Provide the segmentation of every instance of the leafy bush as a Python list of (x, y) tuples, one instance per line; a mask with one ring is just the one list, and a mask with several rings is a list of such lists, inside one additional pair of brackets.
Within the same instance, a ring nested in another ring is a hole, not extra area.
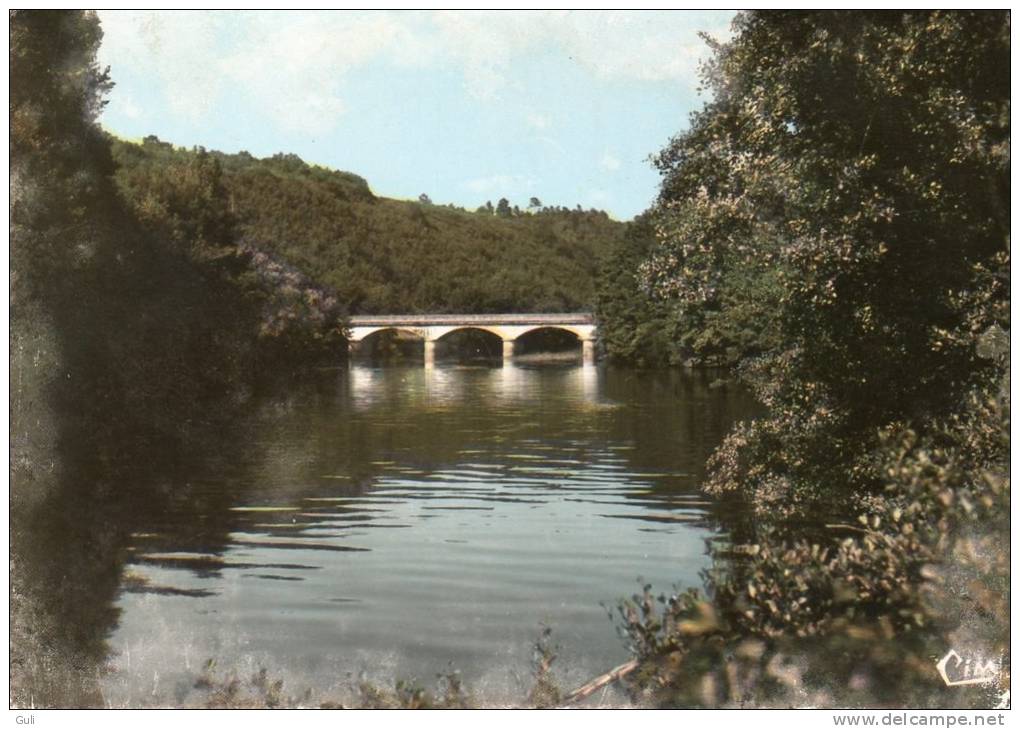
[[(880, 497), (867, 500), (853, 523), (829, 525), (833, 535), (827, 540), (783, 540), (769, 531), (757, 542), (716, 554), (717, 568), (708, 577), (708, 595), (694, 591), (655, 600), (650, 589), (619, 606), (620, 624), (643, 665), (630, 685), (636, 699), (662, 705), (786, 705), (873, 706), (878, 704), (989, 707), (1009, 687), (1009, 555), (1001, 540), (1009, 530), (1009, 398), (1007, 381), (972, 395), (964, 409), (922, 437), (909, 428), (886, 431), (879, 455), (885, 464), (886, 488)], [(975, 654), (1002, 661), (999, 679), (990, 686), (948, 693), (935, 672), (935, 660), (954, 646), (965, 646)]]

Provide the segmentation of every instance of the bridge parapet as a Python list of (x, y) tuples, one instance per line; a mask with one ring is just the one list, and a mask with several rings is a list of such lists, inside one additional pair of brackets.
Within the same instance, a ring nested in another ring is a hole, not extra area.
[(380, 326), (417, 327), (435, 325), (453, 325), (468, 326), (476, 324), (517, 324), (521, 325), (538, 324), (553, 326), (560, 324), (594, 325), (594, 315), (586, 312), (575, 313), (503, 314), (413, 314), (387, 315), (357, 315), (349, 317), (351, 326)]

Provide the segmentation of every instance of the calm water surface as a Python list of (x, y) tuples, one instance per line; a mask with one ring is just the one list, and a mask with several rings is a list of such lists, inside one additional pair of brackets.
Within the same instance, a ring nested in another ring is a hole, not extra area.
[(102, 681), (105, 700), (112, 705), (179, 704), (197, 700), (193, 681), (207, 659), (214, 658), (223, 674), (249, 675), (262, 666), (285, 683), (285, 693), (342, 698), (362, 676), (392, 686), (395, 678), (413, 678), (430, 688), (439, 672), (459, 670), (472, 694), (484, 704), (520, 704), (531, 684), (532, 646), (546, 624), (558, 649), (557, 677), (567, 689), (629, 658), (606, 610), (648, 581), (660, 590), (701, 584), (708, 541), (726, 537), (698, 488), (705, 459), (734, 421), (751, 414), (750, 398), (732, 387), (710, 388), (711, 376), (584, 367), (354, 367), (261, 401), (251, 434), (218, 467), (202, 469), (180, 490), (188, 495), (130, 537), (128, 563), (116, 601), (120, 616), (109, 641), (111, 670)]

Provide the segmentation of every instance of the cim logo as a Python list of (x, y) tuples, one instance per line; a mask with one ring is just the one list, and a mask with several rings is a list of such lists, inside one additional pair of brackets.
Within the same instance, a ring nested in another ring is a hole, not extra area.
[(947, 686), (958, 686), (983, 684), (995, 681), (999, 675), (1000, 669), (998, 661), (990, 659), (982, 662), (980, 658), (963, 658), (956, 651), (951, 649), (936, 665), (938, 671)]

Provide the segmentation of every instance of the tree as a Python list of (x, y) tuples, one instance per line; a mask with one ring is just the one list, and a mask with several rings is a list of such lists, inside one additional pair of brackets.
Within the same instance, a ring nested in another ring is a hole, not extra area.
[(96, 55), (102, 34), (95, 14), (58, 11), (12, 11), (10, 18), (10, 72), (16, 80), (10, 91), (10, 141), (12, 192), (11, 216), (12, 258), (16, 286), (28, 285), (37, 291), (58, 286), (62, 277), (111, 255), (103, 229), (116, 213), (112, 181), (113, 164), (106, 141), (95, 122), (103, 105), (102, 96), (112, 85), (107, 72), (97, 66)]
[(418, 199), (420, 204), (425, 205), (433, 205), (432, 201), (428, 195), (422, 192)]
[(611, 360), (641, 365), (663, 366), (673, 363), (678, 356), (670, 305), (654, 296), (642, 283), (638, 271), (640, 263), (648, 256), (656, 241), (651, 217), (647, 214), (637, 217), (629, 227), (625, 236), (606, 257), (600, 268), (597, 285), (596, 316), (599, 323), (599, 342)]
[(531, 197), (529, 201), (528, 210), (542, 208), (542, 204), (539, 198), (535, 197)]
[(512, 213), (508, 200), (504, 197), (498, 201), (495, 212), (497, 216), (504, 217), (510, 217)]
[[(114, 615), (96, 607), (111, 599), (117, 588), (126, 536), (122, 521), (108, 515), (125, 512), (123, 491), (132, 490), (141, 500), (160, 497), (144, 491), (135, 446), (159, 444), (143, 451), (148, 458), (173, 460), (187, 418), (239, 365), (215, 346), (246, 321), (209, 332), (222, 300), (182, 255), (172, 255), (145, 236), (116, 191), (109, 139), (95, 123), (111, 81), (95, 60), (102, 33), (97, 16), (89, 11), (16, 11), (10, 13), (11, 291), (11, 370), (17, 373), (17, 397), (12, 397), (11, 542), (13, 586), (20, 598), (12, 613), (12, 703), (24, 706), (102, 702), (87, 677), (106, 659), (103, 635), (113, 628)], [(33, 543), (48, 545), (41, 554)]]
[(227, 193), (223, 183), (223, 171), (218, 159), (200, 147), (183, 156), (173, 154), (173, 146), (155, 140), (145, 145), (157, 151), (154, 156), (155, 164), (119, 167), (117, 178), (122, 191), (133, 206), (136, 217), (148, 226), (154, 235), (169, 233), (174, 246), (200, 257), (231, 253), (236, 243), (236, 221), (231, 212)]
[[(739, 651), (740, 636), (753, 636), (770, 661), (797, 650), (802, 668), (852, 655), (851, 667), (881, 690), (911, 696), (917, 667), (966, 615), (968, 636), (990, 655), (1006, 651), (1008, 566), (989, 547), (1008, 535), (1009, 489), (1009, 198), (1010, 22), (1008, 12), (758, 12), (738, 15), (731, 42), (716, 46), (704, 78), (714, 97), (656, 159), (664, 180), (653, 218), (659, 243), (641, 265), (640, 275), (682, 323), (710, 337), (679, 340), (695, 352), (740, 345), (739, 331), (754, 326), (742, 374), (767, 410), (760, 419), (738, 425), (708, 463), (707, 491), (743, 495), (756, 516), (739, 548), (747, 559), (722, 561), (710, 580), (712, 603), (687, 595), (668, 600), (665, 617), (624, 606), (628, 630), (650, 662), (681, 649), (685, 675), (645, 669), (649, 691), (668, 685), (664, 702), (693, 701), (691, 687), (706, 686), (693, 664), (717, 665)], [(723, 701), (747, 701), (744, 687)], [(816, 533), (799, 525), (826, 524)]]
[[(792, 473), (813, 481), (838, 460), (846, 467), (862, 454), (859, 448), (833, 449), (832, 438), (872, 431), (898, 419), (924, 417), (952, 406), (983, 366), (976, 358), (972, 328), (993, 323), (970, 321), (958, 293), (972, 288), (976, 269), (1000, 268), (1008, 234), (1008, 82), (1004, 71), (1009, 23), (997, 13), (906, 13), (900, 14), (772, 12), (741, 15), (736, 22), (737, 41), (718, 48), (707, 77), (716, 97), (657, 158), (665, 177), (658, 207), (662, 246), (645, 267), (645, 277), (694, 322), (716, 315), (738, 330), (757, 316), (775, 330), (769, 359), (758, 364), (769, 404), (832, 425), (810, 435), (821, 461), (804, 460), (800, 449), (774, 454), (759, 480), (789, 483)], [(853, 482), (875, 484), (876, 473), (857, 469)]]

